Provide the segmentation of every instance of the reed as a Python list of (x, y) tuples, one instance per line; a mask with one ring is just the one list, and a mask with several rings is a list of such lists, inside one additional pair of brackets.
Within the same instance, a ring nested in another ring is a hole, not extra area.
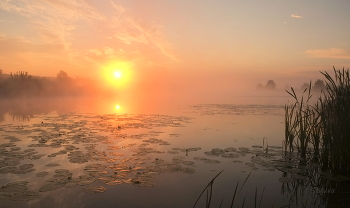
[[(204, 189), (200, 195), (197, 199), (193, 207), (194, 208), (195, 208), (200, 199), (205, 192), (207, 193), (206, 198), (206, 208), (210, 208), (213, 192), (213, 184), (215, 180), (224, 170), (223, 170), (217, 174), (208, 184)], [(246, 183), (251, 174), (251, 172), (250, 172), (245, 179), (239, 190), (238, 191), (239, 181), (237, 182), (232, 198), (230, 207), (232, 208), (233, 206), (237, 195), (239, 194)], [(265, 186), (260, 197), (259, 208), (261, 207), (261, 204), (265, 188)], [(255, 208), (257, 208), (257, 202), (258, 204), (257, 197), (257, 189), (256, 187), (255, 196)], [(242, 205), (242, 208), (244, 207), (245, 201), (245, 197), (244, 197)], [(223, 198), (222, 200), (219, 207), (221, 207), (223, 203)]]
[(298, 98), (293, 88), (288, 93), (294, 98), (295, 102), (293, 105), (285, 105), (285, 140), (282, 145), (286, 153), (290, 153), (295, 151), (295, 147), (300, 157), (304, 159), (306, 163), (309, 162), (316, 162), (322, 165), (322, 171), (327, 171), (335, 174), (339, 174), (349, 176), (350, 172), (350, 127), (349, 123), (350, 119), (350, 78), (349, 70), (336, 70), (334, 67), (334, 77), (330, 76), (327, 72), (320, 72), (324, 75), (326, 83), (326, 89), (318, 98), (316, 104), (310, 104), (311, 92), (311, 81), (308, 89), (304, 90), (301, 98)]

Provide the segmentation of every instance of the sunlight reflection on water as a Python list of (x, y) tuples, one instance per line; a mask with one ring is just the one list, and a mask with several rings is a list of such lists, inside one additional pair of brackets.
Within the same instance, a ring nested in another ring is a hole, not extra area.
[[(282, 175), (276, 170), (270, 160), (281, 156), (281, 146), (284, 134), (284, 113), (282, 105), (244, 105), (222, 104), (202, 104), (200, 105), (188, 105), (164, 106), (154, 105), (152, 110), (145, 108), (145, 114), (125, 112), (90, 113), (83, 108), (71, 113), (66, 109), (55, 110), (51, 113), (36, 111), (31, 112), (32, 117), (28, 120), (12, 120), (11, 110), (0, 124), (0, 166), (0, 186), (11, 187), (9, 183), (19, 181), (30, 182), (25, 186), (30, 191), (22, 198), (25, 202), (12, 201), (21, 199), (16, 191), (0, 193), (2, 203), (18, 207), (37, 207), (50, 206), (55, 207), (54, 202), (59, 206), (92, 207), (173, 207), (191, 207), (209, 180), (220, 171), (225, 169), (224, 173), (218, 178), (216, 191), (220, 193), (220, 197), (215, 199), (214, 204), (225, 198), (225, 205), (229, 202), (236, 182), (241, 181), (252, 171), (252, 175), (238, 200), (242, 200), (244, 196), (252, 198), (256, 187), (266, 187), (266, 204), (274, 198), (275, 204), (286, 205), (280, 194), (280, 184), (277, 179)], [(125, 105), (112, 102), (108, 106), (115, 106), (114, 110), (123, 110)], [(269, 152), (262, 149), (270, 145)], [(107, 110), (105, 102), (100, 107)], [(260, 180), (263, 176), (271, 180)], [(22, 164), (32, 164), (28, 168)], [(27, 201), (31, 196), (35, 199)], [(90, 192), (104, 192), (95, 194)], [(97, 103), (94, 109), (98, 109)]]

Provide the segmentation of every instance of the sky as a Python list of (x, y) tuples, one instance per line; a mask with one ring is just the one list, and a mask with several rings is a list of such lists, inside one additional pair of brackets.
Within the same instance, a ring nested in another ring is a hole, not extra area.
[(67, 72), (69, 76), (104, 80), (111, 69), (121, 67), (128, 75), (128, 83), (123, 84), (153, 91), (179, 90), (183, 93), (188, 92), (206, 94), (228, 93), (242, 89), (254, 89), (258, 83), (266, 84), (269, 79), (274, 80), (278, 88), (282, 89), (287, 85), (298, 87), (303, 83), (322, 77), (318, 71), (332, 72), (334, 65), (337, 69), (350, 67), (350, 0), (159, 0), (6, 0), (1, 0), (0, 5), (0, 69), (5, 73), (20, 71), (26, 71), (33, 75), (46, 76), (55, 76), (61, 70)]

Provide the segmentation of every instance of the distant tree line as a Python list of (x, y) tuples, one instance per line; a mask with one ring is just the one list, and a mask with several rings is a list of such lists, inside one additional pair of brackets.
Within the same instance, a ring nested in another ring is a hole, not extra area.
[[(326, 87), (325, 82), (322, 80), (318, 79), (313, 83), (315, 84), (311, 85), (311, 90), (314, 91), (320, 92), (321, 91), (325, 89)], [(300, 90), (304, 90), (309, 88), (310, 87), (310, 83), (304, 83), (300, 88)]]
[[(313, 86), (311, 83), (311, 90), (315, 92), (320, 92), (326, 88), (325, 84), (323, 80), (318, 79), (314, 82)], [(259, 83), (256, 87), (257, 90), (276, 90), (276, 85), (274, 81), (272, 80), (268, 80), (265, 86)], [(305, 83), (298, 89), (302, 90), (309, 89), (310, 85), (310, 83)]]
[(90, 81), (81, 79), (74, 79), (69, 77), (67, 73), (61, 70), (56, 77), (42, 77), (29, 75), (28, 72), (20, 71), (13, 73), (8, 74), (4, 74), (0, 68), (0, 97), (6, 98), (23, 97), (33, 97), (37, 96), (41, 97), (60, 96), (69, 96), (80, 95), (84, 94), (89, 93), (88, 86), (94, 84)]
[(263, 85), (259, 83), (256, 88), (259, 90), (265, 89), (270, 90), (274, 90), (276, 89), (276, 85), (274, 81), (272, 80), (268, 80), (268, 81), (264, 87)]

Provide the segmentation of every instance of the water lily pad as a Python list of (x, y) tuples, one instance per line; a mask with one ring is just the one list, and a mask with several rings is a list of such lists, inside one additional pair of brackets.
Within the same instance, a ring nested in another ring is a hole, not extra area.
[(245, 153), (249, 153), (250, 152), (249, 148), (245, 147), (239, 147), (238, 150), (239, 148), (240, 152)]
[(43, 177), (47, 175), (48, 175), (50, 174), (46, 171), (43, 171), (36, 174), (37, 177)]
[(28, 183), (26, 182), (13, 182), (15, 183), (10, 183), (4, 186), (0, 187), (0, 192), (5, 192), (9, 193), (18, 192), (24, 191), (28, 189), (26, 185)]
[(195, 169), (186, 167), (182, 169), (183, 172), (188, 174), (192, 174), (196, 172)]
[(236, 148), (232, 147), (227, 147), (229, 148), (225, 148), (224, 151), (227, 152), (235, 152), (238, 150)]
[(181, 165), (173, 164), (169, 165), (168, 164), (167, 169), (171, 172), (177, 172), (182, 170), (183, 169)]
[(17, 142), (22, 140), (14, 136), (7, 136), (3, 138), (6, 139), (10, 140), (10, 142)]
[(17, 167), (2, 167), (4, 168), (0, 168), (0, 174), (1, 174), (11, 173), (17, 170)]
[(21, 148), (19, 147), (13, 147), (9, 149), (12, 151), (12, 152), (21, 150)]
[(39, 188), (39, 192), (45, 192), (59, 189), (65, 186), (65, 183), (63, 182), (51, 182), (49, 183), (48, 183)]
[(119, 185), (125, 183), (121, 180), (112, 180), (114, 181), (109, 181), (104, 184), (111, 185)]
[(50, 163), (44, 166), (50, 167), (53, 167), (60, 166), (60, 164), (56, 163)]
[(89, 193), (102, 193), (106, 191), (106, 188), (102, 186), (88, 186), (82, 189), (84, 191), (82, 192)]
[(21, 192), (17, 192), (14, 194), (0, 194), (0, 199), (10, 200), (15, 201), (27, 201), (39, 198), (42, 196), (37, 192), (31, 191), (23, 191)]
[(65, 169), (57, 169), (56, 168), (55, 173), (63, 175), (70, 174), (69, 170)]
[(223, 151), (225, 150), (217, 148), (213, 148), (211, 151), (212, 153), (216, 155), (219, 155), (225, 152)]
[(194, 162), (192, 161), (184, 161), (183, 164), (186, 165), (194, 165)]
[(33, 165), (35, 164), (25, 164), (21, 165), (17, 168), (19, 168), (19, 170), (24, 170), (29, 169), (35, 166)]
[(25, 174), (35, 171), (35, 169), (31, 168), (30, 169), (26, 169), (22, 170), (18, 169), (11, 173), (16, 174)]
[(179, 154), (179, 152), (178, 151), (170, 150), (168, 151), (167, 152), (167, 153), (172, 154)]
[(214, 160), (208, 159), (209, 160), (205, 160), (204, 163), (215, 164), (220, 163), (222, 162), (218, 160)]
[(187, 151), (196, 151), (201, 150), (201, 147), (196, 147), (192, 148), (187, 148)]
[(195, 157), (192, 159), (196, 160), (200, 160), (204, 161), (209, 160), (208, 158), (204, 157)]
[(20, 164), (21, 160), (22, 159), (16, 159), (12, 158), (8, 160), (6, 160), (7, 167), (8, 166), (16, 166)]
[(225, 158), (238, 158), (240, 155), (236, 153), (228, 152), (224, 153), (221, 155), (221, 156)]
[(176, 161), (182, 162), (185, 158), (186, 157), (180, 156), (175, 156), (172, 158), (173, 162)]

